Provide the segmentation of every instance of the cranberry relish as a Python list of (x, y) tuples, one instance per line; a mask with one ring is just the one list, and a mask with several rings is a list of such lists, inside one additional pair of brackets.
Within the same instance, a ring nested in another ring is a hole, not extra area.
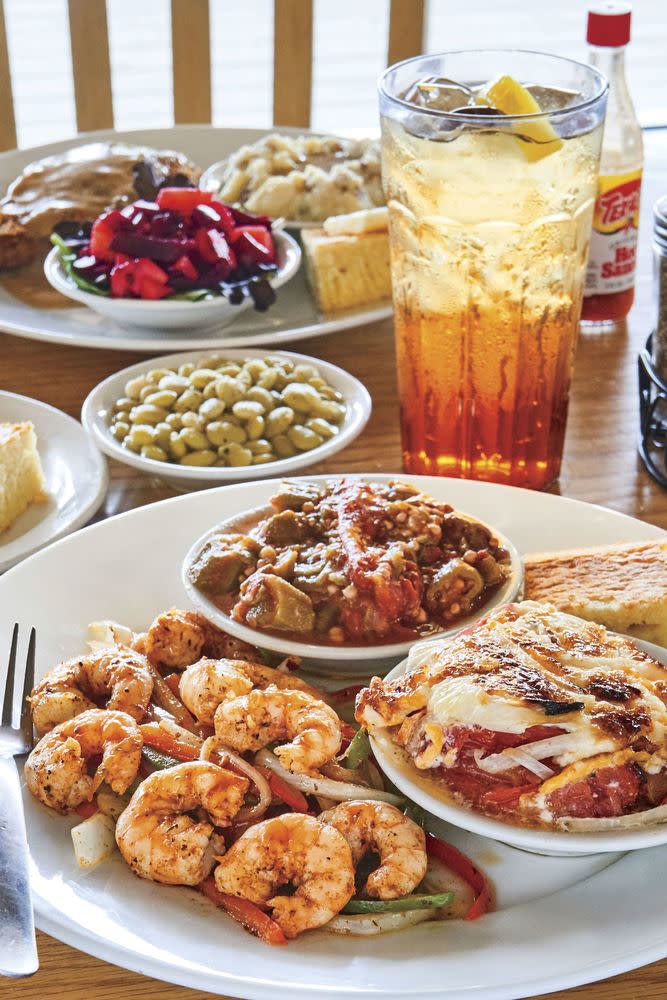
[(258, 310), (265, 311), (275, 300), (275, 294), (267, 278), (277, 270), (276, 255), (270, 220), (264, 216), (255, 217), (216, 200), (211, 193), (190, 188), (170, 187), (159, 190), (155, 201), (140, 199), (119, 210), (111, 210), (99, 216), (92, 224), (63, 224), (56, 228), (53, 242), (59, 248), (67, 273), (81, 287), (88, 291), (119, 298), (161, 299), (173, 295), (194, 300), (219, 295), (227, 297), (232, 304), (238, 304), (249, 294)]

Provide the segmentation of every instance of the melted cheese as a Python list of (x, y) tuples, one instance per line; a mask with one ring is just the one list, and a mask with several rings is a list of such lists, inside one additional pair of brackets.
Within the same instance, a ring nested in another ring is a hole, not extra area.
[(552, 757), (560, 767), (594, 754), (616, 750), (618, 742), (604, 735), (586, 716), (579, 712), (569, 714), (566, 718), (545, 716), (543, 709), (504, 695), (489, 694), (476, 682), (475, 675), (464, 675), (448, 679), (432, 687), (428, 701), (426, 719), (435, 721), (444, 728), (456, 725), (475, 726), (494, 731), (521, 734), (529, 727), (540, 725), (553, 725), (570, 731), (571, 742), (568, 750)]

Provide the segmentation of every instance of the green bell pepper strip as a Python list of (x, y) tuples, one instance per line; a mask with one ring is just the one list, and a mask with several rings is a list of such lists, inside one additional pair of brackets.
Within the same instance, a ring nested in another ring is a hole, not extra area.
[(390, 912), (402, 912), (415, 910), (441, 908), (449, 905), (452, 902), (454, 895), (451, 891), (435, 894), (416, 894), (390, 900), (371, 900), (351, 899), (341, 911), (344, 914), (376, 914)]
[(157, 751), (150, 747), (144, 745), (142, 749), (142, 754), (149, 764), (158, 770), (164, 770), (175, 766), (181, 762), (170, 756)]
[(349, 745), (344, 760), (344, 766), (351, 770), (356, 770), (368, 757), (371, 750), (368, 733), (364, 728), (357, 730)]

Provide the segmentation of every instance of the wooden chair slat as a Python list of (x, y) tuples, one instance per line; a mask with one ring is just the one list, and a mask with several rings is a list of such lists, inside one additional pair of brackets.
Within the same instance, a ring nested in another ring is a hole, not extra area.
[(3, 0), (0, 0), (0, 151), (16, 147), (16, 129), (13, 105), (13, 98), (5, 22)]
[(71, 48), (77, 127), (80, 132), (114, 127), (106, 4), (105, 0), (68, 0)]
[(424, 44), (424, 0), (391, 0), (387, 65), (391, 65), (408, 58), (422, 53)]
[(171, 0), (174, 109), (174, 119), (176, 123), (210, 123), (212, 114), (211, 91), (210, 19), (208, 0)]
[(309, 127), (311, 118), (313, 29), (313, 0), (274, 0), (274, 69), (273, 120), (275, 125)]

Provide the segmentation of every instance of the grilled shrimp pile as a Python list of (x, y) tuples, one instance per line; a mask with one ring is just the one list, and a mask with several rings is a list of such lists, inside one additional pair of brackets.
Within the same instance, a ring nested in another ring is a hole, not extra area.
[(108, 622), (91, 625), (90, 653), (56, 665), (35, 687), (29, 699), (39, 740), (25, 763), (27, 787), (43, 805), (63, 814), (75, 812), (84, 820), (72, 831), (75, 843), (87, 843), (86, 864), (102, 861), (106, 852), (93, 850), (97, 838), (108, 843), (111, 831), (120, 855), (138, 877), (159, 883), (195, 887), (266, 943), (279, 944), (320, 926), (343, 934), (373, 934), (430, 919), (483, 914), (489, 895), (480, 873), (453, 848), (424, 831), (409, 813), (417, 810), (388, 789), (373, 760), (367, 734), (342, 720), (356, 689), (325, 694), (293, 673), (291, 661), (267, 667), (259, 651), (227, 635), (197, 613), (172, 609), (159, 615), (144, 634)]

